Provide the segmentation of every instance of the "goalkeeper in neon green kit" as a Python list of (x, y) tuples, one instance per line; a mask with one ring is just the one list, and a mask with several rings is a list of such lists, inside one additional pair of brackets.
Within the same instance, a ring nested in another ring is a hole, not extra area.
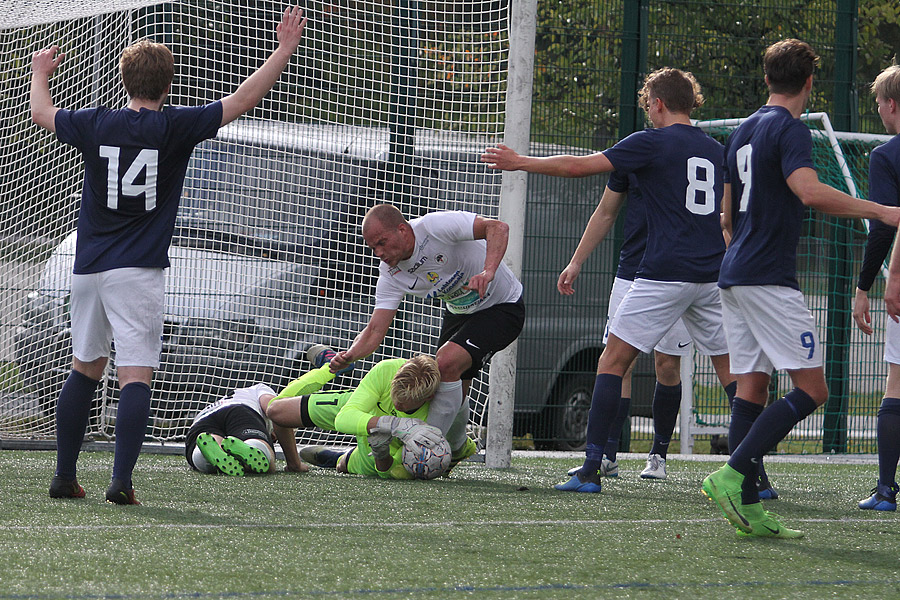
[[(433, 356), (419, 355), (411, 359), (390, 359), (379, 362), (365, 376), (355, 390), (327, 393), (314, 393), (334, 377), (327, 364), (307, 373), (290, 384), (270, 402), (266, 412), (273, 423), (285, 427), (312, 427), (356, 435), (358, 447), (343, 453), (316, 447), (303, 450), (307, 460), (320, 466), (335, 466), (339, 472), (378, 476), (383, 478), (408, 479), (413, 478), (402, 465), (401, 458), (404, 445), (420, 444), (431, 447), (444, 439), (439, 429), (425, 424), (430, 402), (440, 382), (440, 374)], [(453, 464), (475, 453), (477, 445), (470, 439), (459, 456), (454, 456)], [(296, 448), (289, 449), (284, 452), (296, 452)]]

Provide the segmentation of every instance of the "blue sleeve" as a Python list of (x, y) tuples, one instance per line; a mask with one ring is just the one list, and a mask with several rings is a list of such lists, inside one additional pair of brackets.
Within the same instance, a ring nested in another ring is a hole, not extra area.
[(607, 187), (614, 192), (621, 193), (627, 192), (629, 187), (629, 179), (627, 175), (616, 171), (611, 173), (606, 187)]
[[(862, 266), (859, 274), (857, 286), (860, 290), (869, 291), (889, 252), (897, 229), (872, 218), (870, 225)], [(900, 206), (900, 186), (896, 171), (892, 166), (887, 156), (877, 149), (872, 152), (870, 159), (869, 182), (869, 199), (885, 206)]]
[(202, 141), (214, 137), (221, 125), (223, 110), (221, 100), (197, 107), (183, 107), (173, 106), (166, 109), (169, 113), (169, 117), (176, 131), (180, 132), (179, 136), (185, 146), (192, 148)]
[(616, 171), (621, 171), (624, 175), (648, 165), (650, 160), (656, 155), (652, 139), (654, 130), (643, 130), (630, 135), (603, 152), (604, 156), (611, 162)]
[(93, 136), (88, 134), (93, 130), (93, 123), (99, 109), (83, 109), (75, 110), (61, 109), (57, 111), (54, 120), (57, 139), (61, 142), (75, 147), (82, 151), (87, 140)]
[(812, 140), (809, 128), (798, 119), (793, 119), (781, 136), (781, 163), (782, 175), (785, 180), (797, 169), (805, 167), (815, 169), (812, 157)]

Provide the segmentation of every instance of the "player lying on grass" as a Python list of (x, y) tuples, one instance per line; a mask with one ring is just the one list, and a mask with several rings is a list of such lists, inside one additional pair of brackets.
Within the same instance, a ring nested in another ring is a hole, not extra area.
[(258, 384), (247, 388), (235, 389), (232, 394), (204, 408), (196, 417), (188, 432), (185, 447), (185, 457), (192, 468), (203, 473), (213, 474), (220, 473), (232, 476), (243, 476), (245, 472), (266, 473), (276, 472), (275, 454), (271, 441), (273, 433), (283, 448), (294, 448), (295, 452), (285, 451), (286, 471), (297, 472), (308, 472), (308, 465), (304, 464), (297, 454), (293, 430), (275, 424), (265, 416), (265, 409), (276, 395), (275, 391), (265, 384)]
[[(287, 386), (268, 406), (267, 415), (276, 423), (284, 427), (317, 427), (324, 430), (356, 435), (358, 445), (350, 451), (341, 452), (320, 447), (304, 449), (304, 458), (318, 466), (336, 468), (339, 472), (379, 476), (384, 478), (407, 479), (412, 477), (402, 465), (401, 454), (404, 446), (414, 447), (416, 443), (431, 447), (444, 438), (438, 429), (425, 424), (431, 401), (440, 382), (440, 374), (435, 359), (424, 354), (410, 359), (390, 359), (379, 362), (365, 376), (356, 389), (336, 392), (315, 393), (334, 376), (327, 364), (304, 375)], [(475, 453), (476, 444), (468, 438), (462, 450), (454, 455), (453, 465)]]

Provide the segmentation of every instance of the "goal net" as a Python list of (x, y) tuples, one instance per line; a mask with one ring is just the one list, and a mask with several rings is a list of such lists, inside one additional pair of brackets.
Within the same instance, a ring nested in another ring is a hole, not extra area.
[[(150, 438), (158, 441), (181, 440), (196, 411), (234, 388), (264, 382), (277, 389), (311, 367), (304, 353), (312, 343), (346, 349), (371, 314), (377, 260), (362, 242), (358, 225), (364, 212), (375, 203), (392, 202), (411, 218), (433, 210), (460, 209), (496, 218), (501, 177), (478, 163), (479, 154), (503, 134), (508, 16), (506, 2), (424, 3), (334, 3), (316, 0), (304, 5), (309, 22), (296, 55), (272, 91), (257, 108), (197, 148), (188, 168), (168, 273), (162, 363), (154, 377)], [(275, 27), (286, 5), (269, 0), (87, 1), (72, 3), (23, 0), (0, 10), (0, 74), (5, 92), (0, 98), (0, 180), (0, 299), (0, 436), (4, 439), (52, 439), (55, 402), (72, 361), (68, 299), (82, 171), (79, 153), (30, 122), (28, 98), (31, 52), (58, 43), (66, 57), (51, 80), (51, 92), (57, 107), (122, 106), (128, 101), (116, 70), (121, 49), (143, 37), (167, 44), (176, 56), (176, 72), (169, 103), (194, 106), (226, 96), (264, 61), (276, 45)], [(435, 352), (440, 316), (438, 303), (407, 299), (380, 350), (335, 384), (352, 387), (376, 360)], [(90, 434), (99, 440), (113, 437), (117, 393), (113, 356), (90, 421)], [(483, 424), (488, 377), (486, 369), (470, 391), (473, 427)], [(318, 443), (343, 443), (347, 437), (317, 437)]]
[[(884, 277), (880, 278), (870, 293), (874, 335), (865, 337), (851, 322), (850, 311), (868, 228), (867, 220), (838, 219), (808, 208), (798, 251), (798, 277), (803, 293), (819, 327), (819, 336), (826, 349), (826, 369), (831, 395), (830, 403), (796, 426), (781, 445), (790, 453), (820, 452), (830, 441), (846, 443), (846, 452), (875, 452), (875, 422), (887, 369), (882, 359), (884, 334), (883, 287)], [(886, 135), (860, 134), (834, 131), (826, 113), (807, 113), (800, 118), (811, 128), (813, 143), (813, 159), (820, 180), (855, 197), (866, 198), (868, 194), (868, 169), (870, 151), (891, 138)], [(695, 431), (727, 425), (730, 414), (727, 404), (722, 402), (712, 367), (706, 359), (698, 356), (695, 363), (693, 394), (693, 418)], [(743, 119), (699, 121), (699, 126), (724, 143), (728, 135)], [(785, 372), (775, 372), (769, 398), (778, 398), (789, 392), (793, 385)]]

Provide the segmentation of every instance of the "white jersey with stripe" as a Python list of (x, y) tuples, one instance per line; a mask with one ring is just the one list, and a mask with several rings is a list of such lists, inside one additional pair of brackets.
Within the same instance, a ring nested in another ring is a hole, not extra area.
[(397, 310), (406, 294), (424, 298), (438, 298), (444, 301), (448, 310), (456, 314), (471, 314), (497, 304), (517, 302), (522, 294), (522, 285), (509, 268), (502, 262), (482, 299), (475, 290), (464, 289), (470, 278), (483, 272), (486, 255), (486, 240), (474, 240), (475, 213), (460, 211), (431, 213), (409, 222), (415, 234), (415, 247), (412, 255), (393, 268), (384, 263), (380, 263), (380, 275), (377, 283), (375, 309)]
[(259, 398), (265, 394), (277, 395), (272, 388), (265, 384), (257, 384), (253, 386), (245, 388), (234, 389), (231, 395), (223, 398), (206, 407), (197, 414), (193, 422), (196, 423), (214, 413), (234, 406), (243, 405), (255, 411), (265, 420), (269, 433), (272, 431), (272, 424), (270, 420), (266, 418), (260, 406)]

